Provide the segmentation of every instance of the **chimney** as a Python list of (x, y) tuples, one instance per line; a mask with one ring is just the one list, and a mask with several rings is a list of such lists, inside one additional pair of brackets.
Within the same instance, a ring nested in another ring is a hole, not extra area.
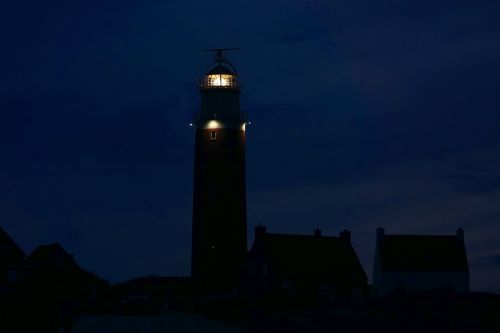
[(379, 242), (383, 240), (385, 236), (385, 232), (384, 228), (383, 228), (380, 227), (376, 229), (376, 238), (377, 242)]
[(351, 243), (351, 233), (347, 228), (339, 233), (339, 237), (340, 239), (345, 241), (349, 243)]
[(266, 227), (261, 224), (259, 224), (259, 225), (255, 227), (255, 241), (259, 240), (261, 239), (263, 235), (265, 235), (267, 231)]
[(460, 227), (461, 228), (457, 229), (456, 234), (457, 240), (463, 243), (464, 241), (464, 230)]
[(314, 236), (319, 237), (323, 236), (322, 235), (322, 233), (320, 229), (318, 228), (317, 227), (314, 231)]

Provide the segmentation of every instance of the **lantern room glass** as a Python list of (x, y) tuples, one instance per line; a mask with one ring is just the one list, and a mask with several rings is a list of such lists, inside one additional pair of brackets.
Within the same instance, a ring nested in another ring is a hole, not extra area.
[(228, 74), (210, 74), (206, 76), (206, 84), (207, 86), (220, 87), (231, 87), (236, 86), (236, 79), (234, 75)]

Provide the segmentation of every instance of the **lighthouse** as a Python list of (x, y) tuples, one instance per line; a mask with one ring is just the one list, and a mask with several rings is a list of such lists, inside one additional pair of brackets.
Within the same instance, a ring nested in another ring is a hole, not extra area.
[(228, 60), (223, 52), (229, 49), (216, 49), (214, 59), (205, 72), (199, 83), (201, 99), (201, 109), (194, 115), (195, 141), (192, 233), (192, 251), (191, 272), (193, 279), (204, 283), (231, 284), (239, 281), (247, 252), (246, 199), (246, 186), (245, 163), (246, 120), (240, 109), (240, 85), (236, 69)]

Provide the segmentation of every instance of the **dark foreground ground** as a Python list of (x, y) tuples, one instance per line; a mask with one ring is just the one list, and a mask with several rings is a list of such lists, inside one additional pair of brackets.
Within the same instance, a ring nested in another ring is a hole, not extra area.
[(456, 295), (448, 293), (432, 293), (430, 294), (402, 294), (384, 298), (367, 297), (347, 300), (312, 300), (280, 295), (271, 297), (251, 298), (214, 298), (193, 302), (193, 300), (177, 305), (154, 302), (150, 299), (132, 298), (128, 305), (106, 304), (81, 305), (69, 300), (58, 300), (48, 295), (43, 298), (20, 298), (15, 295), (0, 298), (0, 332), (63, 332), (64, 326), (72, 328), (72, 332), (119, 333), (192, 332), (240, 332), (251, 333), (284, 332), (288, 333), (315, 332), (363, 332), (372, 331), (416, 333), (449, 332), (500, 333), (500, 294), (473, 293), (465, 295)]
[(211, 309), (205, 309), (205, 313), (198, 315), (169, 310), (163, 310), (153, 315), (81, 315), (76, 319), (73, 332), (80, 333), (118, 333), (128, 332), (141, 333), (172, 332), (187, 333), (210, 332), (231, 333), (251, 333), (284, 332), (288, 333), (311, 332), (362, 332), (373, 331), (398, 332), (500, 332), (500, 297), (491, 295), (481, 294), (464, 298), (460, 297), (408, 295), (391, 299), (375, 300), (368, 304), (345, 304), (338, 306), (327, 306), (305, 309), (297, 308), (293, 301), (279, 309), (270, 310), (275, 304), (269, 304), (243, 312), (241, 304), (213, 304)]
[(244, 328), (232, 325), (223, 322), (207, 319), (202, 316), (173, 311), (154, 316), (135, 316), (113, 315), (83, 315), (76, 319), (72, 332), (78, 333), (163, 333), (167, 332), (186, 333), (237, 333), (244, 332)]

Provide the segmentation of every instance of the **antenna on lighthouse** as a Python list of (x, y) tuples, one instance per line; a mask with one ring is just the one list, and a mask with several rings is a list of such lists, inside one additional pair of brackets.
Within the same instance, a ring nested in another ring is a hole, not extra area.
[(215, 58), (218, 59), (223, 59), (223, 52), (226, 51), (232, 51), (239, 50), (239, 48), (218, 48), (214, 49), (205, 49), (201, 51), (204, 52), (216, 52), (216, 54)]

